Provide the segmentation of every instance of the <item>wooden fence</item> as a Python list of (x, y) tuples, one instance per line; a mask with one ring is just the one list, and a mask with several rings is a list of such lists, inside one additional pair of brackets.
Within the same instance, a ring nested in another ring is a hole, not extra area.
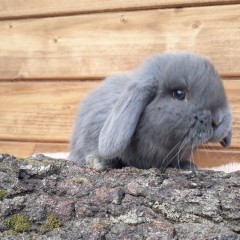
[(231, 148), (227, 150), (215, 148), (202, 149), (198, 155), (197, 161), (206, 165), (229, 161), (240, 161), (240, 0), (150, 0), (146, 1), (134, 0), (125, 1), (121, 0), (44, 0), (40, 1), (28, 0), (0, 0), (0, 152), (6, 152), (20, 156), (27, 156), (33, 153), (46, 152), (67, 151), (76, 111), (80, 100), (91, 90), (95, 88), (104, 77), (131, 69), (138, 65), (145, 57), (157, 52), (182, 49), (206, 55), (212, 59), (222, 77), (233, 112), (233, 139)]

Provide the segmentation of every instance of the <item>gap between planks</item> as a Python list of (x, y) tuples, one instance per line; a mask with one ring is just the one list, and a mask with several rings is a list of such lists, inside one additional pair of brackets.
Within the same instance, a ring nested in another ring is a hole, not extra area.
[[(61, 78), (63, 77), (55, 78), (24, 78), (4, 79), (0, 79), (0, 84), (2, 83), (6, 84), (7, 83), (48, 83), (62, 83), (87, 82), (102, 81), (109, 76), (101, 77), (91, 77), (85, 76), (87, 77), (78, 77), (80, 78), (74, 77), (69, 77)], [(240, 75), (231, 75), (233, 76), (225, 75), (220, 75), (220, 78), (224, 81), (232, 80), (237, 81), (239, 81), (240, 79)], [(126, 71), (121, 72), (124, 73), (126, 73)]]
[(196, 2), (178, 3), (164, 3), (166, 4), (161, 3), (153, 5), (132, 6), (109, 8), (96, 9), (82, 10), (64, 10), (57, 12), (50, 12), (46, 13), (44, 12), (36, 14), (18, 14), (10, 16), (1, 16), (0, 14), (0, 21), (11, 20), (19, 20), (30, 19), (56, 17), (71, 16), (80, 15), (108, 13), (123, 12), (146, 11), (150, 10), (165, 9), (175, 9), (184, 8), (205, 7), (209, 7), (225, 5), (235, 5), (240, 4), (238, 0), (232, 0), (227, 1), (223, 0), (222, 0), (217, 1)]

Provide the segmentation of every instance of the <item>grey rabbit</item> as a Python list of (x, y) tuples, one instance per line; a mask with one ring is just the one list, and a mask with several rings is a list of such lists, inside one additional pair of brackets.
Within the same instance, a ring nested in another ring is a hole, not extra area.
[(201, 145), (208, 142), (220, 142), (223, 147), (230, 146), (231, 136), (232, 115), (222, 82), (212, 63), (205, 57), (182, 51), (171, 53), (164, 53), (150, 57), (134, 71), (127, 73), (109, 77), (81, 103), (71, 141), (70, 159), (82, 163), (87, 164), (97, 169), (118, 168), (125, 166), (133, 166), (138, 168), (147, 169), (153, 167), (163, 169), (167, 167), (178, 167), (184, 169), (194, 170), (198, 167), (189, 161), (193, 152)]

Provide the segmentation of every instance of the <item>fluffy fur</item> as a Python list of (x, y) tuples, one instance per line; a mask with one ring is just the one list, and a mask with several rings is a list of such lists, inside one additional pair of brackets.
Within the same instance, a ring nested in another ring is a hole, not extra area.
[[(113, 76), (108, 78), (82, 102), (81, 107), (78, 113), (71, 143), (70, 159), (101, 169), (126, 166), (133, 166), (146, 169), (153, 167), (164, 169), (169, 166), (187, 169), (195, 169), (195, 165), (189, 162), (192, 153), (199, 146), (210, 141), (219, 142), (226, 147), (231, 143), (231, 113), (221, 80), (212, 63), (206, 58), (186, 52), (178, 52), (156, 55), (146, 60), (141, 66), (131, 73)], [(179, 90), (186, 92), (186, 98), (182, 100), (174, 99), (173, 92)]]

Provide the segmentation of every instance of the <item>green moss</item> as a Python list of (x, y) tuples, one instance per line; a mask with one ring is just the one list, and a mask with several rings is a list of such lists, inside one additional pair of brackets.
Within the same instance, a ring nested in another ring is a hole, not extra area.
[(15, 158), (19, 161), (22, 161), (26, 163), (26, 164), (33, 165), (47, 164), (50, 165), (59, 165), (59, 161), (51, 160), (42, 158), (44, 159), (40, 160), (37, 160), (25, 158)]
[(5, 220), (3, 222), (4, 225), (15, 233), (25, 232), (29, 230), (31, 226), (31, 223), (28, 216), (19, 214), (16, 214)]
[(58, 228), (62, 225), (61, 221), (57, 219), (57, 218), (54, 214), (50, 214), (52, 215), (49, 215), (44, 225), (42, 226), (41, 231), (42, 234), (48, 232), (53, 231), (53, 230)]
[(19, 161), (20, 161), (24, 162), (28, 164), (34, 165), (39, 164), (39, 161), (27, 159), (28, 158), (15, 158)]
[(41, 161), (42, 163), (52, 165), (60, 163), (53, 160), (52, 160), (45, 159)]
[(103, 226), (104, 229), (108, 229), (110, 225), (106, 220), (102, 219), (100, 219), (99, 222), (100, 225)]
[(16, 160), (21, 161), (26, 161), (26, 158), (16, 158)]
[(7, 193), (5, 190), (1, 189), (0, 190), (0, 201), (2, 201), (6, 195)]
[(39, 161), (33, 160), (26, 160), (27, 164), (32, 165), (38, 165), (41, 163)]
[(82, 177), (77, 177), (75, 178), (69, 179), (75, 183), (84, 184), (89, 185), (91, 183), (89, 179)]

